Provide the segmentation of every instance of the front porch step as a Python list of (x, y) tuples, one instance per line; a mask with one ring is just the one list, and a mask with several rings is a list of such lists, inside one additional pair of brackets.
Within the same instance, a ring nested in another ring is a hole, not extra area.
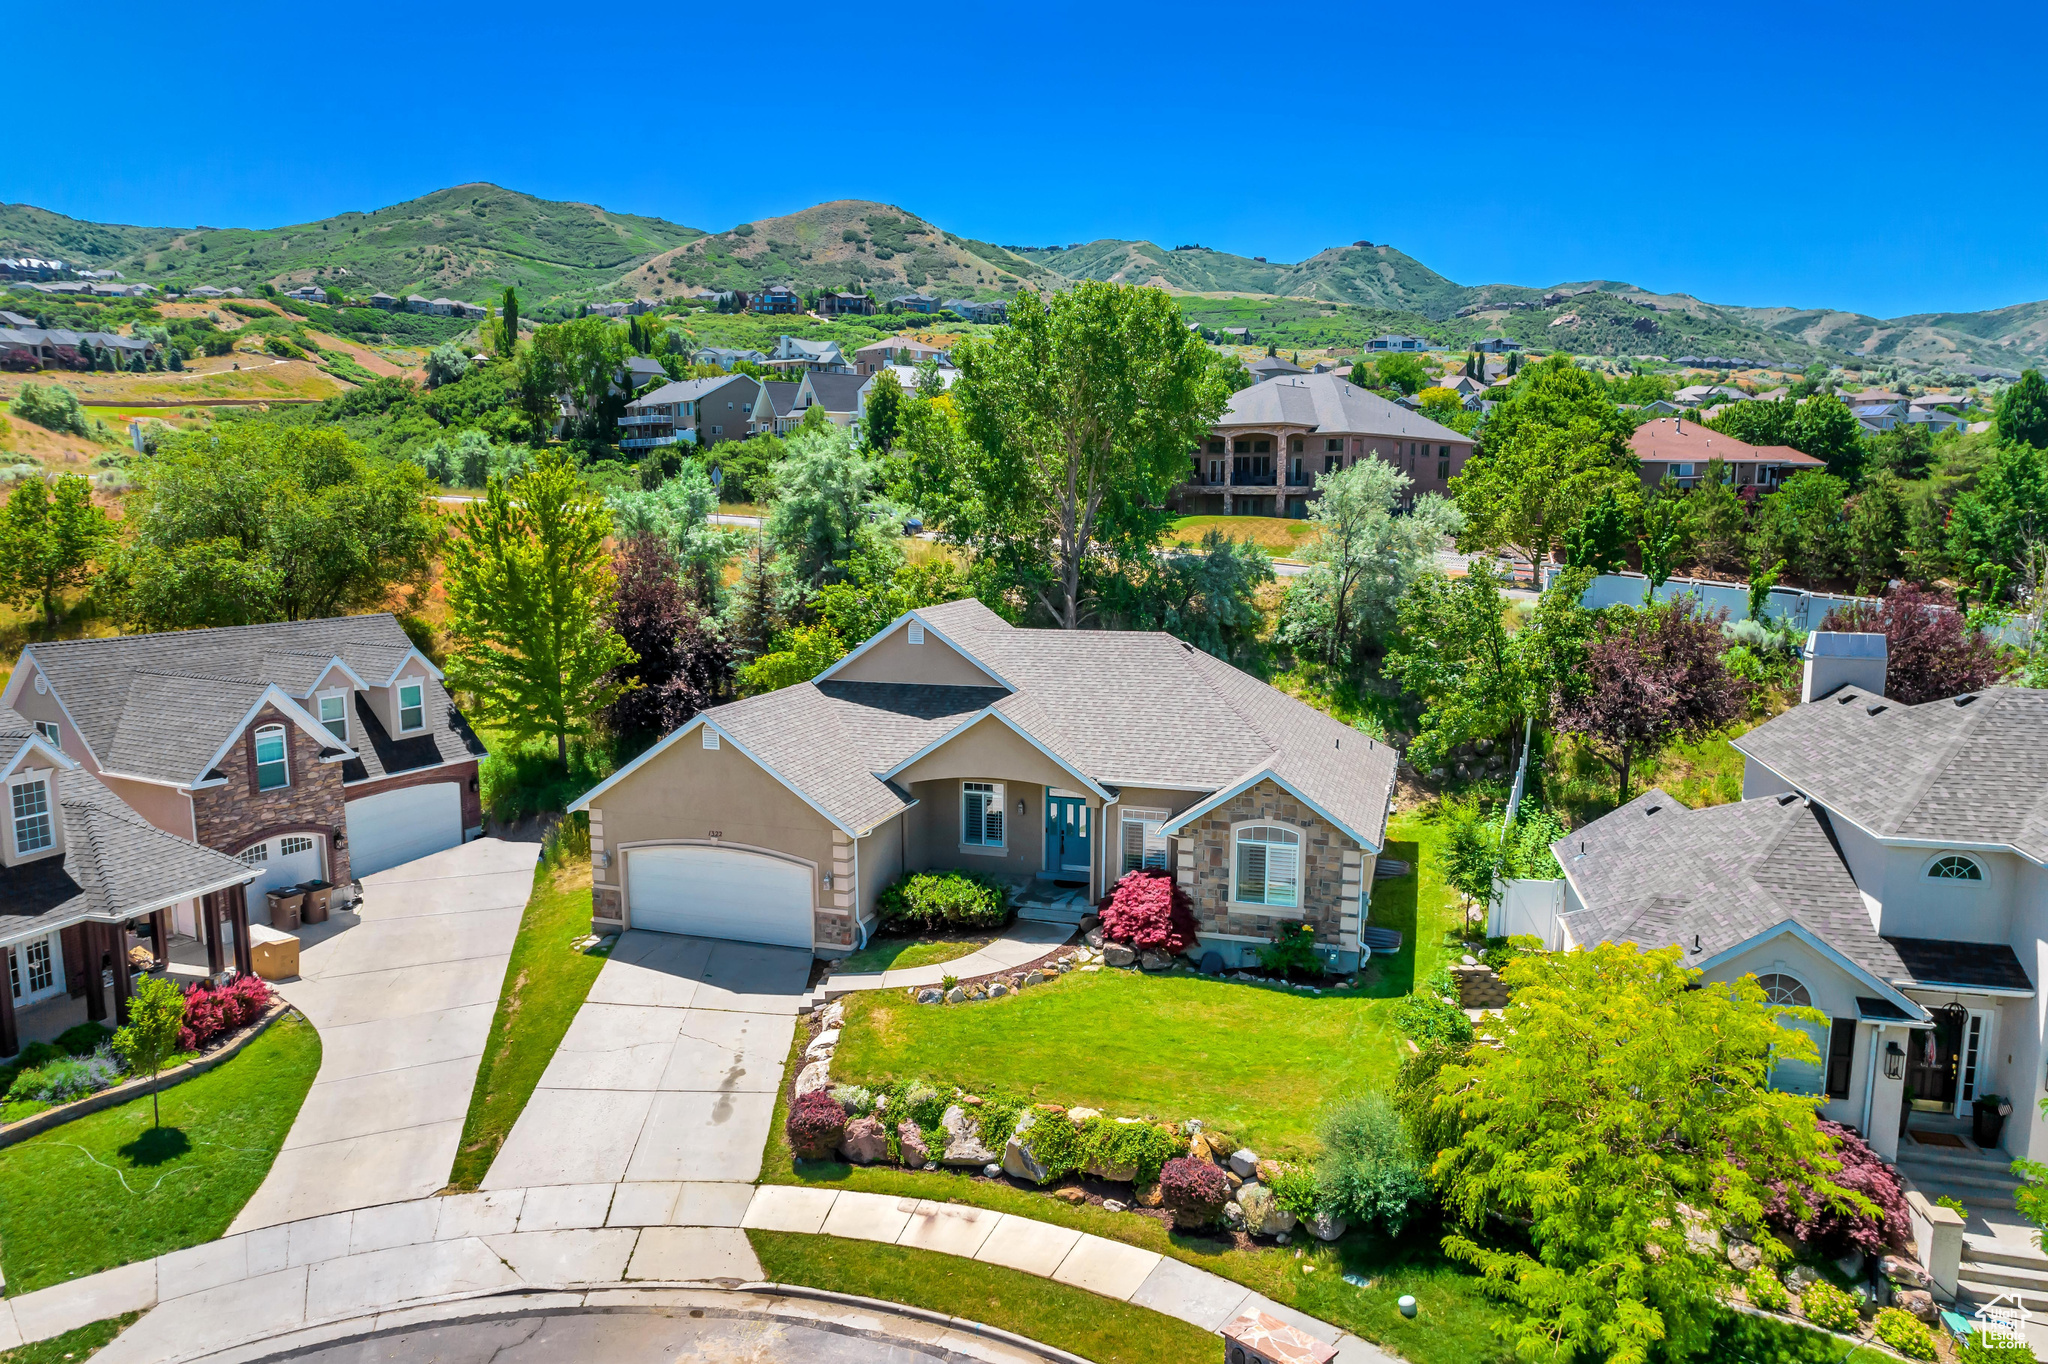
[(1966, 1232), (1963, 1237), (1963, 1259), (1965, 1263), (1996, 1264), (2034, 1270), (2048, 1277), (2048, 1255), (2033, 1247)]
[(1964, 1149), (1930, 1146), (1912, 1142), (1910, 1138), (1900, 1143), (1899, 1162), (1911, 1163), (1971, 1170), (1985, 1166), (2002, 1172), (2009, 1169), (2012, 1158), (2000, 1150), (1975, 1147)]
[(1900, 1161), (1897, 1168), (1925, 1193), (1931, 1189), (1930, 1199), (1944, 1192), (1971, 1192), (2009, 1198), (2022, 1184), (2017, 1178), (1994, 1169), (1968, 1170), (1951, 1167), (1921, 1166), (1914, 1162)]
[(1984, 1262), (1965, 1256), (1960, 1265), (1959, 1279), (1992, 1286), (1999, 1291), (2019, 1290), (2028, 1294), (2048, 1298), (2048, 1270), (2032, 1269), (1998, 1263)]
[(1959, 1278), (1957, 1297), (1959, 1302), (1979, 1306), (2004, 1296), (2009, 1301), (2016, 1297), (2021, 1305), (2031, 1312), (2048, 1311), (2048, 1291), (2016, 1288), (1967, 1277)]
[(1086, 913), (1093, 912), (1089, 907), (1075, 908), (1070, 906), (1035, 904), (1019, 904), (1015, 915), (1018, 920), (1045, 923), (1073, 927), (1077, 927)]

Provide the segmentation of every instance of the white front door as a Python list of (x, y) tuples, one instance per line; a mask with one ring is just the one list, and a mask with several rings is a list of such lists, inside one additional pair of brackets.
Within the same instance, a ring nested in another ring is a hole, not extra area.
[(239, 853), (239, 860), (259, 871), (258, 877), (247, 885), (248, 905), (252, 918), (268, 923), (267, 891), (323, 878), (324, 838), (309, 834), (287, 834), (253, 845)]
[(811, 869), (806, 865), (769, 855), (728, 848), (692, 845), (637, 848), (626, 851), (627, 921), (630, 928), (763, 943), (808, 949), (813, 945)]
[(345, 804), (351, 877), (357, 879), (462, 843), (463, 837), (460, 785), (453, 781), (402, 788), (349, 801)]

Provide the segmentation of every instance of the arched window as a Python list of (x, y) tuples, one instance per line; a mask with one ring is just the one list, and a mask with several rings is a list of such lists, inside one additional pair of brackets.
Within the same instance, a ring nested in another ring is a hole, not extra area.
[(1812, 999), (1809, 991), (1798, 979), (1778, 972), (1758, 976), (1758, 983), (1765, 993), (1768, 1003), (1781, 1006), (1812, 1007)]
[(1239, 903), (1291, 908), (1299, 905), (1299, 832), (1293, 829), (1275, 825), (1253, 825), (1238, 829), (1235, 836), (1234, 877), (1234, 900)]
[(1949, 855), (1938, 858), (1928, 867), (1928, 879), (1951, 881), (1981, 882), (1984, 878), (1981, 866), (1971, 858), (1958, 855)]

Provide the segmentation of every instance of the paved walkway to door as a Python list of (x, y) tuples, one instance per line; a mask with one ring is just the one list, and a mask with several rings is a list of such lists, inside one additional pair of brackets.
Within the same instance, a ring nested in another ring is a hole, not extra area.
[(1072, 926), (1019, 919), (1012, 922), (1003, 936), (966, 956), (938, 964), (861, 973), (839, 971), (827, 977), (818, 988), (827, 999), (846, 993), (879, 989), (908, 989), (939, 985), (948, 974), (964, 980), (1008, 970), (1043, 957), (1074, 936)]
[(301, 930), (300, 978), (279, 983), (278, 991), (313, 1023), (323, 1044), (320, 1070), (268, 1177), (231, 1226), (232, 1233), (430, 1195), (446, 1186), (518, 924), (530, 894), (539, 845), (482, 838), (366, 877), (360, 907)]
[(649, 932), (624, 933), (485, 1178), (484, 1190), (673, 1181), (750, 1182), (759, 1177), (761, 1155), (813, 957), (804, 950)]

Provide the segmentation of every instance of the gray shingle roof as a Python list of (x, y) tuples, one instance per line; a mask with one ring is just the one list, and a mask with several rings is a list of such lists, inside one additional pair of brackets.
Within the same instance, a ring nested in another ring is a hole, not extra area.
[(153, 827), (83, 768), (58, 773), (56, 796), (64, 823), (64, 854), (0, 869), (0, 943), (41, 935), (86, 919), (112, 921), (252, 875), (236, 860)]
[[(994, 709), (1069, 767), (1105, 788), (1160, 786), (1218, 791), (1268, 769), (1376, 848), (1381, 841), (1397, 756), (1391, 749), (1164, 633), (1018, 630), (970, 598), (917, 612), (929, 626), (995, 672), (1009, 686), (973, 687), (826, 681), (800, 685), (709, 710), (708, 717), (846, 827), (862, 832), (907, 807), (907, 799), (879, 777), (984, 710)], [(1190, 716), (1205, 717), (1199, 741), (1190, 741)]]
[(1809, 796), (1879, 836), (2009, 845), (2037, 860), (2048, 860), (2048, 691), (1996, 686), (1973, 695), (1906, 706), (1853, 687), (1788, 711), (1734, 740), (1736, 748)]
[(626, 404), (629, 409), (636, 410), (656, 405), (662, 405), (699, 400), (735, 382), (746, 384), (757, 382), (747, 375), (726, 375), (712, 377), (670, 382)]
[(1284, 425), (1304, 426), (1324, 434), (1350, 434), (1467, 443), (1472, 439), (1369, 392), (1334, 374), (1280, 375), (1234, 393), (1215, 427), (1222, 429)]
[(867, 376), (817, 371), (807, 373), (805, 380), (819, 404), (829, 412), (850, 413), (857, 409), (857, 395)]
[[(197, 781), (207, 763), (270, 684), (302, 701), (336, 657), (372, 687), (389, 683), (413, 648), (392, 614), (382, 613), (319, 620), (33, 644), (26, 650), (47, 677), (103, 769), (174, 782)], [(361, 761), (348, 763), (345, 779), (359, 780), (473, 756), (482, 751), (441, 684), (431, 680), (426, 689), (427, 735), (381, 748), (357, 741)], [(359, 719), (351, 724), (351, 739), (362, 740), (366, 729)]]

